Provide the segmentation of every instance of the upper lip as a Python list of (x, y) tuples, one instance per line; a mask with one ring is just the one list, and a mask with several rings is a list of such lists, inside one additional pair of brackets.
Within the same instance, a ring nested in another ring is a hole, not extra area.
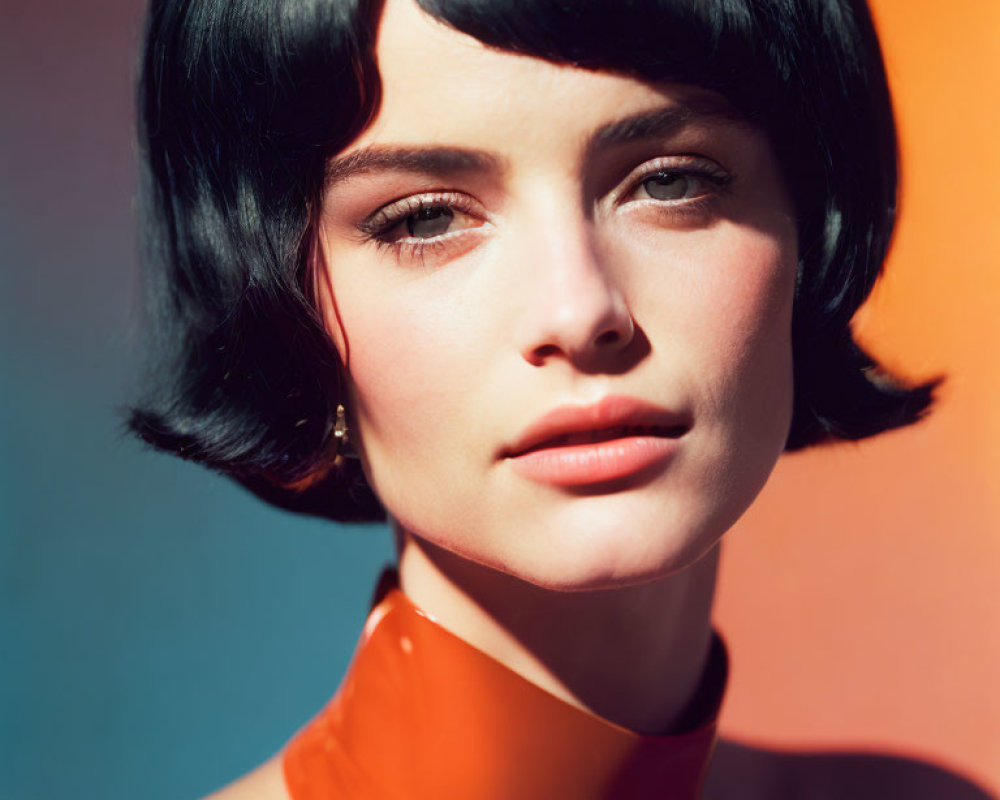
[[(691, 423), (684, 415), (633, 397), (611, 395), (591, 405), (567, 405), (558, 407), (544, 414), (525, 428), (515, 440), (503, 449), (501, 457), (515, 457), (536, 449), (563, 444), (560, 439), (572, 434), (583, 433), (594, 433), (596, 441), (601, 433), (611, 434), (608, 438), (644, 434), (657, 436), (678, 437), (684, 434)], [(622, 428), (635, 428), (635, 432), (614, 430)]]

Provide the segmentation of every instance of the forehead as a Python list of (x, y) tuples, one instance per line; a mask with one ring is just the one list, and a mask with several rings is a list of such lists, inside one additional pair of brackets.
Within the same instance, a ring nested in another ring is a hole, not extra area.
[(574, 140), (581, 148), (599, 128), (607, 128), (611, 122), (674, 106), (689, 125), (734, 124), (740, 118), (721, 96), (698, 88), (674, 84), (654, 85), (629, 76), (556, 64), (534, 57), (488, 47), (471, 36), (459, 32), (421, 10), (413, 0), (388, 0), (381, 18), (376, 49), (382, 92), (378, 116), (348, 150), (381, 144), (406, 145), (439, 144), (540, 154), (557, 140), (561, 147)]

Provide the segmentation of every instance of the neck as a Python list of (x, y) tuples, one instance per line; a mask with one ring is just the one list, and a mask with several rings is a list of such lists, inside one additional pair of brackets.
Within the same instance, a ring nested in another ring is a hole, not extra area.
[(600, 716), (627, 729), (644, 734), (668, 734), (682, 729), (694, 713), (711, 641), (710, 613), (718, 564), (718, 545), (694, 564), (667, 577), (635, 586), (580, 592), (557, 592), (543, 589), (506, 574), (475, 563), (433, 545), (405, 531), (397, 530), (400, 585), (407, 597), (447, 629), (533, 683), (570, 704)]

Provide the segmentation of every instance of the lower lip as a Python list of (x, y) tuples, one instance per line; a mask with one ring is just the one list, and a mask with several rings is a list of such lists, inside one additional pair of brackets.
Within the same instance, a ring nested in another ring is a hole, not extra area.
[(521, 476), (534, 481), (561, 487), (579, 487), (628, 478), (664, 464), (676, 450), (677, 441), (671, 438), (651, 436), (635, 436), (592, 443), (544, 448), (509, 458), (512, 466)]

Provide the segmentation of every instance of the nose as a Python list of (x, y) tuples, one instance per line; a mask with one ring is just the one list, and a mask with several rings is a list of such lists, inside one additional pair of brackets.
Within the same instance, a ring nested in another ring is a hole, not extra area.
[(563, 358), (581, 369), (604, 369), (634, 340), (635, 326), (629, 307), (619, 285), (610, 257), (601, 253), (588, 219), (582, 218), (577, 220), (550, 220), (550, 224), (530, 238), (527, 262), (529, 277), (525, 288), (529, 294), (522, 333), (521, 350), (523, 358), (533, 365), (540, 366), (553, 359)]

